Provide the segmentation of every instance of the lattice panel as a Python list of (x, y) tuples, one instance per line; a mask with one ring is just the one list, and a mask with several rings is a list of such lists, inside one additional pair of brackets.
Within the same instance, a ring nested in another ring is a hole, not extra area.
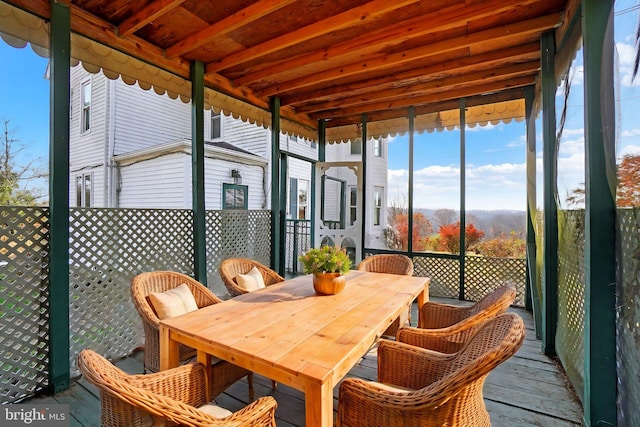
[(414, 270), (414, 275), (428, 277), (431, 279), (429, 287), (429, 295), (432, 296), (458, 298), (459, 294), (460, 273), (459, 262), (457, 259), (440, 258), (425, 256), (413, 256)]
[(578, 395), (582, 398), (584, 371), (584, 288), (585, 283), (584, 268), (585, 225), (584, 211), (558, 211), (558, 327), (555, 339), (558, 355)]
[(480, 256), (465, 256), (465, 299), (471, 301), (477, 301), (496, 288), (503, 284), (508, 282), (513, 283), (516, 287), (516, 298), (513, 305), (521, 307), (524, 307), (524, 298), (526, 283), (526, 259), (520, 258), (495, 258)]
[(269, 266), (271, 254), (271, 211), (261, 210), (248, 211), (240, 210), (224, 210), (222, 211), (208, 211), (206, 215), (207, 240), (207, 276), (209, 288), (221, 298), (229, 297), (228, 293), (219, 276), (218, 267), (222, 260), (232, 257), (245, 257), (253, 259)]
[(48, 384), (48, 358), (49, 344), (48, 321), (49, 314), (48, 307), (48, 229), (49, 213), (48, 208), (34, 207), (0, 207), (0, 261), (8, 264), (0, 266), (0, 402), (11, 403), (33, 394)]
[(192, 212), (187, 210), (121, 209), (91, 209), (83, 208), (70, 210), (70, 326), (72, 375), (77, 374), (75, 358), (78, 352), (84, 348), (90, 347), (110, 359), (128, 355), (137, 347), (143, 345), (143, 332), (139, 317), (131, 300), (130, 291), (130, 280), (140, 272), (156, 270), (173, 270), (193, 275), (193, 239)]
[(618, 258), (622, 273), (622, 279), (617, 288), (618, 299), (616, 304), (619, 309), (617, 313), (617, 354), (623, 355), (617, 359), (618, 381), (618, 396), (619, 424), (627, 426), (640, 426), (640, 420), (640, 368), (640, 207), (631, 209), (619, 209), (618, 214), (618, 225), (621, 251)]

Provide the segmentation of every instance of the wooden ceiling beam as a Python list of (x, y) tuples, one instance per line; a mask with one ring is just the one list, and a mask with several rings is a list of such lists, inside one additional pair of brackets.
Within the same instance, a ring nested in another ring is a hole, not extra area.
[(304, 92), (281, 96), (281, 105), (293, 105), (316, 100), (320, 101), (335, 97), (342, 93), (363, 93), (375, 90), (380, 90), (392, 87), (400, 87), (412, 81), (426, 81), (444, 74), (450, 75), (456, 73), (469, 72), (480, 69), (488, 69), (506, 63), (517, 63), (523, 61), (530, 61), (540, 58), (540, 43), (531, 43), (524, 45), (507, 48), (439, 63), (422, 68), (418, 68), (358, 82), (348, 83), (326, 87), (311, 87)]
[[(116, 34), (114, 26), (80, 8), (74, 4), (70, 4), (71, 18), (71, 26), (73, 31), (112, 48), (149, 63), (159, 68), (188, 80), (190, 79), (190, 63), (179, 57), (172, 59), (166, 57), (160, 48), (134, 35), (120, 37)], [(252, 91), (246, 88), (239, 88), (223, 76), (216, 74), (206, 75), (205, 80), (211, 88), (248, 103), (269, 111), (269, 99), (260, 98)], [(50, 4), (48, 0), (11, 0), (11, 4), (50, 20)], [(291, 107), (282, 107), (281, 116), (312, 127), (317, 126), (317, 121), (310, 119), (303, 114), (296, 114)]]
[(558, 27), (562, 21), (563, 14), (559, 13), (544, 16), (466, 35), (403, 51), (377, 56), (363, 62), (359, 62), (309, 75), (271, 86), (261, 91), (256, 91), (260, 96), (267, 97), (284, 93), (321, 82), (325, 82), (382, 69), (389, 69), (408, 62), (466, 47), (470, 47), (487, 43), (488, 40), (494, 41), (518, 36), (536, 34)]
[[(166, 49), (166, 55), (170, 58), (174, 58), (199, 47), (206, 43), (213, 38), (225, 34), (227, 34), (243, 26), (248, 25), (269, 14), (296, 1), (297, 0), (261, 0), (227, 17), (188, 37)], [(209, 69), (208, 73), (214, 72)]]
[(362, 104), (355, 107), (345, 108), (339, 108), (321, 111), (313, 114), (309, 114), (309, 118), (318, 120), (358, 114), (365, 114), (373, 112), (405, 107), (412, 106), (417, 106), (446, 100), (447, 99), (456, 99), (500, 91), (516, 87), (529, 86), (535, 83), (535, 78), (529, 77), (520, 77), (504, 81), (500, 81), (472, 86), (467, 86), (447, 92), (438, 92), (400, 99), (388, 102), (384, 101), (376, 103)]
[(163, 15), (168, 13), (178, 7), (187, 0), (157, 0), (150, 3), (142, 9), (121, 23), (118, 27), (117, 33), (121, 36), (127, 36), (132, 34), (149, 23)]
[[(465, 105), (469, 107), (507, 101), (524, 98), (524, 87), (520, 87), (486, 95), (480, 95), (465, 98)], [(458, 99), (453, 100), (447, 100), (440, 102), (430, 103), (425, 105), (415, 106), (415, 116), (426, 114), (458, 109), (460, 104)], [(403, 118), (408, 118), (409, 112), (408, 107), (402, 107), (402, 108), (390, 110), (384, 110), (366, 114), (366, 118), (368, 123), (379, 121)], [(362, 114), (348, 116), (343, 116), (339, 118), (326, 121), (326, 127), (331, 128), (351, 125), (362, 122)]]
[[(312, 52), (294, 56), (234, 79), (236, 85), (246, 85), (267, 78), (272, 78), (285, 70), (289, 70), (307, 65), (315, 62), (333, 60), (345, 55), (350, 55), (354, 52), (363, 53), (363, 50), (375, 51), (383, 47), (388, 48), (392, 39), (394, 45), (398, 45), (414, 38), (466, 25), (469, 20), (469, 16), (479, 19), (538, 2), (540, 0), (527, 0), (508, 2), (501, 0), (491, 0), (465, 7), (458, 5), (445, 9), (419, 16), (404, 22), (372, 32), (362, 37)], [(423, 25), (426, 21), (430, 25)]]
[(394, 1), (382, 0), (374, 0), (299, 29), (229, 55), (221, 60), (207, 64), (205, 72), (218, 72), (250, 60), (254, 60), (280, 50), (344, 28), (368, 22), (386, 13), (417, 2), (420, 0), (398, 0)]
[(374, 91), (365, 94), (344, 97), (331, 101), (306, 105), (296, 108), (296, 112), (309, 114), (324, 110), (349, 107), (374, 102), (378, 103), (384, 100), (389, 102), (409, 96), (413, 93), (439, 93), (452, 90), (461, 85), (468, 85), (472, 86), (521, 77), (530, 76), (532, 81), (539, 71), (540, 60), (494, 68), (488, 70), (439, 79), (435, 79), (431, 81), (410, 86)]

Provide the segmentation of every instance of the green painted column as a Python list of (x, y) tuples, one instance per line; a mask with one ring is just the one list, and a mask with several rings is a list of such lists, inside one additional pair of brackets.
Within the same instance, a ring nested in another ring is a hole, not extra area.
[(526, 165), (527, 185), (526, 189), (527, 195), (527, 225), (526, 244), (527, 274), (527, 283), (525, 291), (525, 304), (527, 310), (532, 310), (535, 324), (536, 338), (541, 340), (541, 304), (537, 281), (537, 271), (535, 222), (537, 214), (536, 185), (536, 137), (535, 120), (533, 108), (535, 93), (535, 89), (532, 85), (525, 88), (526, 143)]
[(362, 131), (361, 135), (362, 141), (361, 148), (362, 170), (362, 212), (363, 214), (361, 232), (361, 255), (364, 260), (365, 256), (365, 252), (364, 252), (366, 232), (366, 225), (367, 211), (366, 207), (367, 181), (367, 115), (363, 113), (361, 120), (361, 125)]
[(554, 67), (555, 45), (553, 32), (546, 32), (541, 39), (542, 95), (543, 154), (544, 208), (544, 244), (542, 310), (542, 345), (545, 355), (556, 355), (555, 342), (558, 314), (558, 235), (556, 183), (557, 179), (556, 128), (556, 119), (555, 98), (556, 86), (554, 74)]
[(50, 110), (49, 197), (49, 297), (49, 389), (51, 393), (57, 393), (69, 387), (70, 377), (69, 289), (69, 168), (70, 78), (70, 8), (53, 0), (50, 2), (51, 10), (50, 45)]
[(287, 192), (287, 186), (289, 185), (287, 181), (287, 176), (289, 157), (287, 153), (281, 153), (280, 168), (280, 189), (279, 187), (280, 194), (279, 198), (280, 202), (279, 210), (280, 228), (279, 251), (281, 255), (277, 260), (276, 269), (284, 278), (286, 265), (285, 261), (286, 253), (286, 214)]
[(409, 109), (409, 163), (408, 167), (409, 169), (408, 178), (409, 179), (408, 186), (408, 210), (407, 214), (408, 224), (408, 243), (407, 250), (410, 255), (413, 251), (413, 240), (412, 238), (413, 234), (412, 229), (413, 231), (414, 189), (414, 144), (415, 110), (415, 106), (410, 106)]
[[(314, 162), (311, 169), (311, 241), (310, 243), (312, 248), (315, 247), (315, 227), (316, 223), (315, 204), (319, 202), (316, 200), (317, 196), (315, 189), (316, 187), (316, 178), (317, 180), (315, 164)], [(320, 119), (318, 122), (318, 162), (326, 162), (326, 120)]]
[[(280, 148), (280, 100), (277, 96), (270, 99), (271, 120), (271, 178), (272, 182), (271, 189), (271, 237), (272, 241), (271, 250), (271, 267), (277, 270), (280, 263), (281, 254), (280, 248), (281, 234), (285, 233), (281, 228), (280, 171), (280, 159), (281, 155)], [(278, 271), (279, 274), (283, 275), (285, 271)]]
[(460, 280), (459, 285), (459, 300), (465, 300), (465, 259), (466, 253), (465, 249), (466, 241), (466, 135), (465, 131), (466, 123), (466, 100), (463, 98), (459, 100), (460, 142), (460, 237), (459, 276)]
[(586, 172), (585, 191), (585, 310), (584, 341), (584, 424), (588, 426), (602, 425), (611, 426), (617, 425), (616, 395), (617, 391), (616, 360), (616, 323), (615, 319), (616, 305), (616, 207), (615, 110), (613, 72), (614, 68), (613, 13), (613, 0), (582, 0), (582, 29), (584, 48), (584, 76), (585, 86), (584, 99), (585, 111), (585, 168)]
[(202, 62), (196, 61), (191, 65), (192, 105), (191, 115), (192, 119), (192, 199), (194, 242), (194, 268), (195, 278), (206, 286), (207, 282), (206, 231), (205, 191), (204, 144), (204, 66)]

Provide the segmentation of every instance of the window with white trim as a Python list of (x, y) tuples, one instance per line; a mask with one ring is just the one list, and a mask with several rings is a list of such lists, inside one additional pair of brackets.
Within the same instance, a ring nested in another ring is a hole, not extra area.
[(382, 206), (383, 192), (383, 187), (378, 187), (374, 187), (373, 200), (373, 226), (377, 226), (381, 225)]
[(350, 186), (349, 189), (349, 205), (350, 225), (353, 225), (357, 218), (357, 187), (355, 186)]
[(213, 140), (218, 139), (222, 137), (222, 129), (221, 124), (222, 120), (221, 115), (220, 113), (216, 113), (212, 111), (211, 114), (211, 139)]
[(376, 157), (382, 157), (382, 150), (381, 141), (378, 139), (373, 139), (373, 155)]
[(360, 138), (356, 138), (355, 140), (351, 140), (350, 145), (350, 154), (353, 155), (360, 155), (362, 152), (362, 142)]
[(81, 87), (81, 134), (89, 131), (91, 127), (91, 108), (92, 104), (91, 99), (91, 82), (90, 80), (83, 83)]
[(76, 207), (91, 207), (93, 190), (92, 187), (92, 173), (85, 173), (87, 174), (76, 175), (75, 183), (76, 187)]
[(308, 203), (309, 181), (300, 179), (298, 180), (297, 197), (297, 219), (307, 219)]

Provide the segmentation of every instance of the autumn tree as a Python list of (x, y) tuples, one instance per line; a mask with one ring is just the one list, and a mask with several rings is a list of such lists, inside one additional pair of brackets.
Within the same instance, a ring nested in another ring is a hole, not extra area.
[(19, 163), (17, 158), (18, 154), (26, 149), (25, 145), (20, 145), (18, 140), (14, 137), (16, 130), (11, 127), (9, 119), (2, 118), (3, 132), (0, 141), (0, 205), (35, 205), (40, 196), (39, 191), (35, 191), (28, 188), (28, 183), (33, 179), (40, 178), (44, 176), (43, 172), (34, 167), (35, 159), (25, 165)]
[[(460, 253), (460, 223), (459, 221), (455, 223), (439, 227), (439, 250), (451, 253)], [(465, 228), (465, 252), (478, 243), (484, 235), (484, 231), (475, 228), (474, 224), (468, 224)]]
[(630, 154), (624, 156), (621, 162), (618, 166), (617, 206), (624, 207), (640, 206), (640, 155), (628, 155)]
[[(397, 213), (393, 218), (393, 222), (389, 224), (394, 230), (392, 242), (387, 237), (388, 246), (392, 249), (402, 250), (404, 251), (408, 250), (408, 241), (409, 231), (408, 214), (404, 213)], [(428, 237), (433, 231), (431, 223), (423, 213), (414, 213), (413, 216), (412, 240), (413, 250), (418, 251), (424, 251), (426, 248), (426, 241)]]
[(443, 226), (451, 224), (457, 220), (458, 216), (455, 210), (449, 209), (437, 209), (434, 213), (434, 219), (439, 226)]

